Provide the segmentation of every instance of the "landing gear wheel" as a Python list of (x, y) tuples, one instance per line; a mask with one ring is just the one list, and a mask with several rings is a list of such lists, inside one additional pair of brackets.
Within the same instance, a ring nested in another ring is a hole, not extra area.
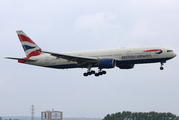
[(106, 71), (102, 71), (102, 74), (106, 74)]
[(100, 72), (97, 74), (101, 75), (104, 73)]
[(87, 72), (88, 75), (91, 75), (91, 72)]
[(160, 66), (160, 70), (163, 70), (165, 68), (161, 67)]
[(95, 76), (98, 77), (99, 75), (99, 73), (95, 73)]
[(88, 76), (88, 73), (84, 73), (83, 76), (86, 76), (84, 77)]
[(91, 74), (95, 74), (95, 70), (94, 72), (92, 69)]

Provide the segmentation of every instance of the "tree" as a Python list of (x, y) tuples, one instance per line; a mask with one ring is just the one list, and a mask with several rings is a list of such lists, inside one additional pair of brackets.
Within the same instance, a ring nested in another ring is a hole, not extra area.
[(106, 120), (112, 120), (111, 116), (109, 114), (103, 119)]
[(129, 111), (123, 111), (122, 113), (120, 112), (113, 114), (110, 115), (109, 113), (107, 116), (105, 116), (103, 120), (179, 120), (179, 116), (177, 116), (171, 113), (160, 113), (152, 111), (150, 112), (137, 112), (133, 113)]

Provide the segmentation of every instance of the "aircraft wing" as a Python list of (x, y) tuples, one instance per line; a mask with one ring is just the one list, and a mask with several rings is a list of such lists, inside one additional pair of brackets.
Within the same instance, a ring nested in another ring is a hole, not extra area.
[(44, 51), (38, 50), (44, 53), (47, 53), (52, 55), (53, 56), (54, 56), (58, 58), (62, 58), (67, 60), (70, 61), (81, 63), (93, 63), (98, 62), (98, 58), (91, 57), (81, 56), (72, 55), (60, 53), (56, 53)]

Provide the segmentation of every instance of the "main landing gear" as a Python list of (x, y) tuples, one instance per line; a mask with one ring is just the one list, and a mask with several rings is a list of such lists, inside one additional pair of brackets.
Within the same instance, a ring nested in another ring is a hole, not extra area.
[(165, 65), (163, 64), (167, 62), (166, 61), (162, 61), (164, 62), (161, 62), (161, 65), (160, 70), (163, 70), (164, 69), (163, 65)]
[(106, 74), (106, 71), (101, 71), (101, 69), (97, 72), (99, 73), (95, 73), (95, 76), (98, 77), (100, 75)]
[(96, 71), (91, 70), (92, 66), (92, 64), (88, 64), (87, 69), (88, 69), (86, 73), (82, 74), (85, 76), (91, 75), (96, 73), (94, 72)]
[(86, 76), (90, 75), (95, 74), (95, 71), (91, 70), (93, 71), (88, 71), (82, 75)]
[(106, 74), (106, 71), (103, 71), (99, 70), (98, 73), (94, 73), (96, 72), (92, 70), (93, 71), (88, 71), (82, 75), (85, 76), (92, 75), (93, 74), (97, 77), (101, 75)]
[(87, 73), (86, 71), (83, 75), (84, 76), (92, 75), (93, 74), (97, 77), (101, 75), (106, 74), (106, 71), (102, 71), (102, 69), (99, 69), (98, 73), (97, 73), (93, 70), (91, 70), (92, 66), (90, 63), (87, 67), (88, 71), (87, 69)]

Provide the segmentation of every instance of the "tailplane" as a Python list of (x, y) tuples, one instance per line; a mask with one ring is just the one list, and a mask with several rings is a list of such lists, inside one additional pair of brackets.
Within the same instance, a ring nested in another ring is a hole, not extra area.
[(21, 43), (23, 48), (25, 52), (27, 57), (29, 58), (33, 56), (37, 56), (41, 54), (41, 51), (38, 51), (42, 49), (32, 41), (23, 31), (19, 30), (20, 31), (16, 31)]

